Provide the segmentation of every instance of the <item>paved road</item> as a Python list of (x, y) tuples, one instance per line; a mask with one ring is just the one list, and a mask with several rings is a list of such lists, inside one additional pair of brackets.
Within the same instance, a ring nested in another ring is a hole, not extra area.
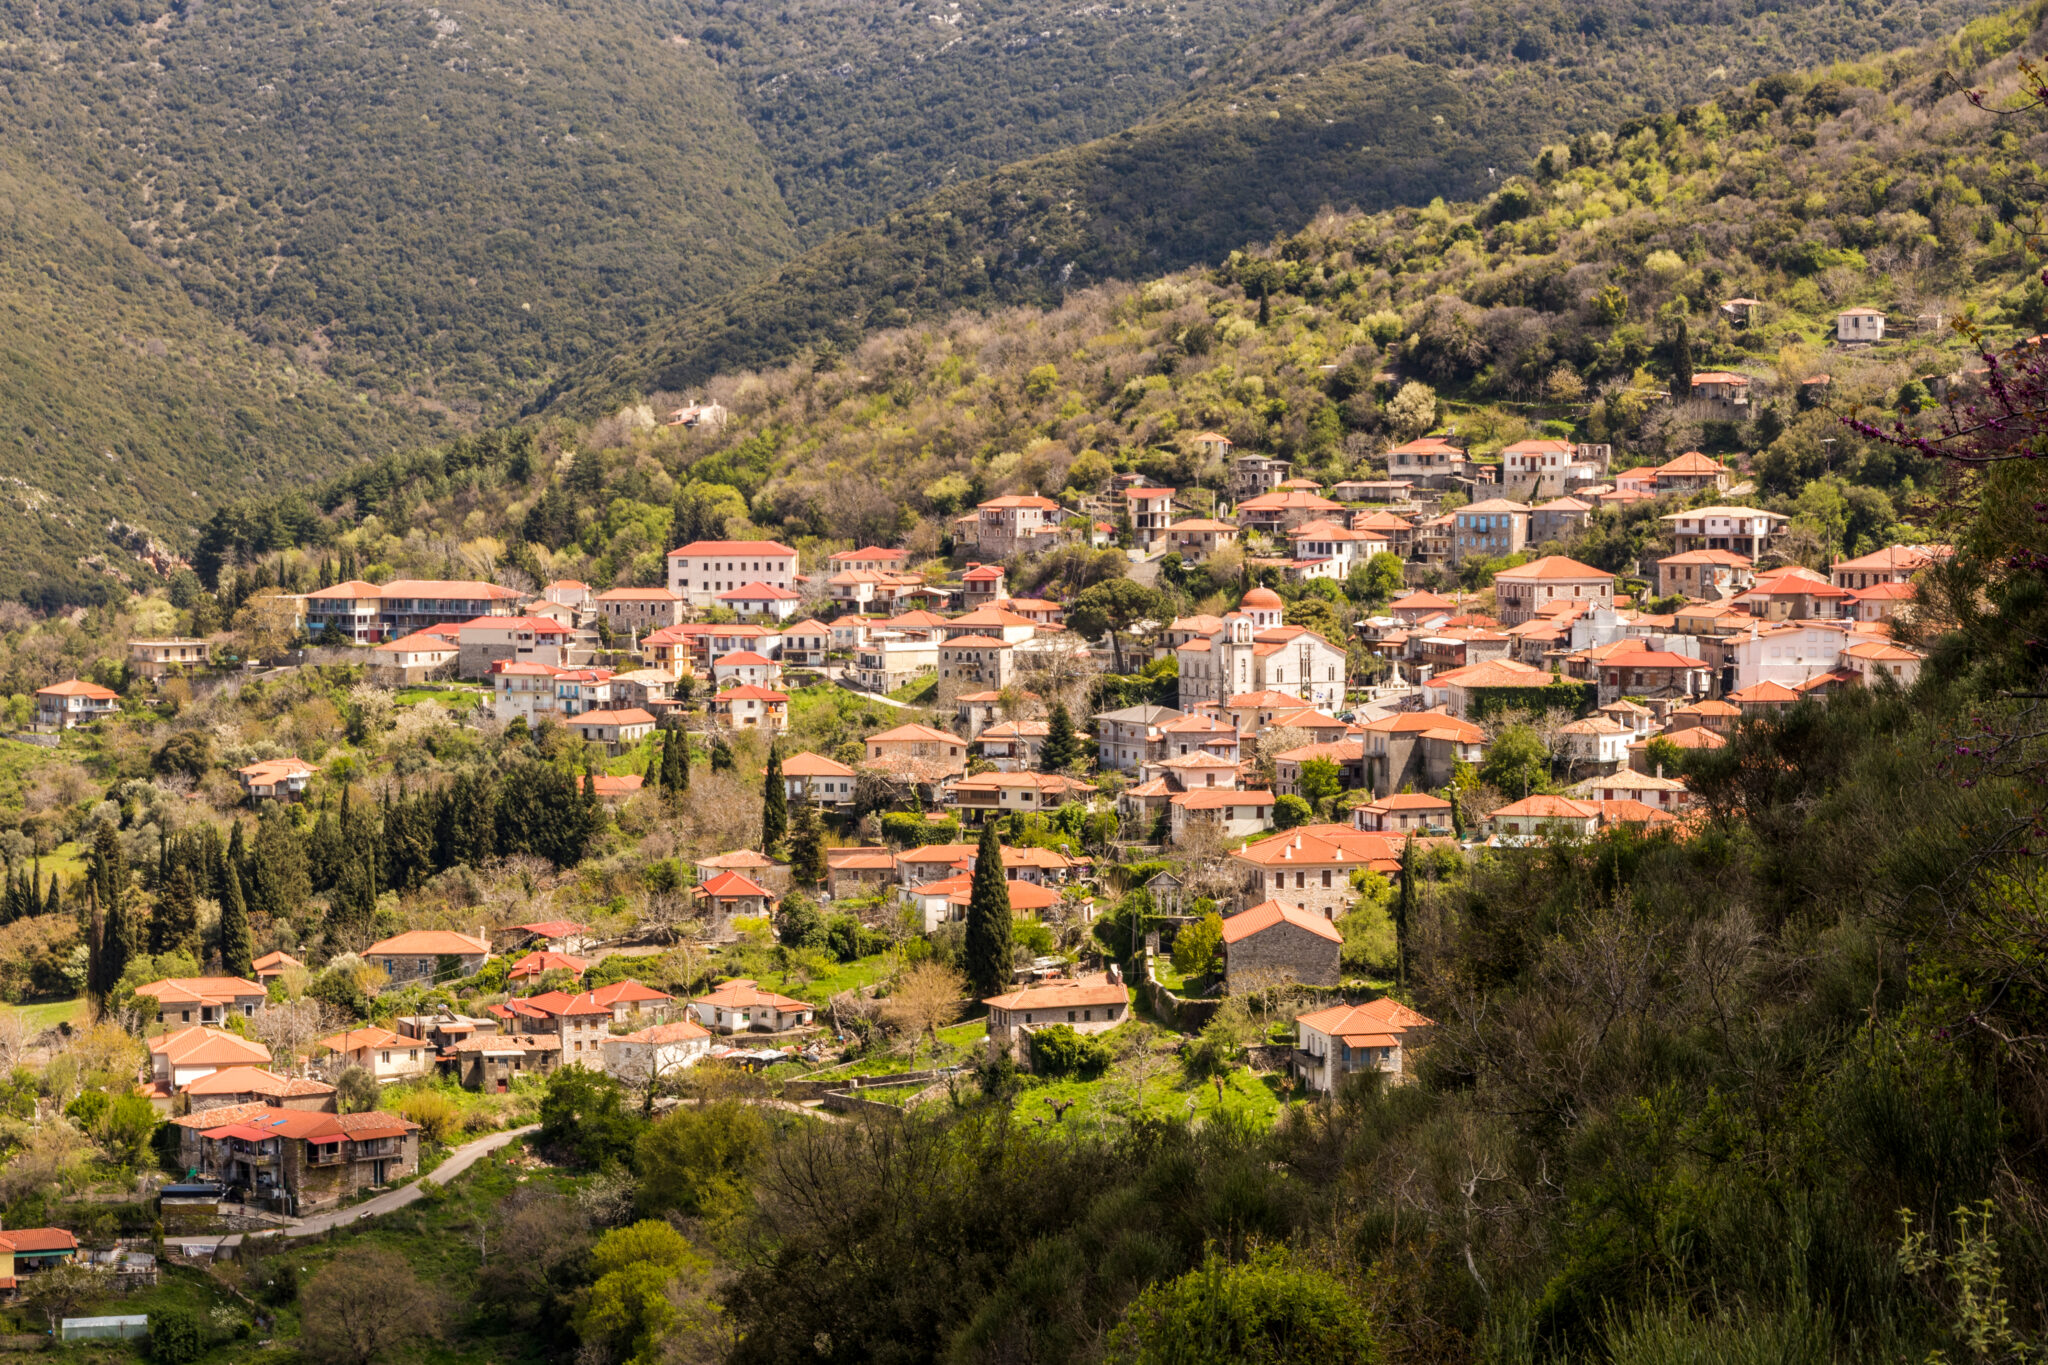
[(220, 1245), (239, 1246), (249, 1237), (308, 1237), (399, 1209), (422, 1198), (422, 1186), (445, 1184), (484, 1156), (538, 1129), (535, 1123), (518, 1128), (494, 1133), (455, 1148), (435, 1170), (409, 1184), (387, 1191), (363, 1203), (291, 1222), (275, 1231), (203, 1236), (168, 1236), (165, 1241), (176, 1246)]

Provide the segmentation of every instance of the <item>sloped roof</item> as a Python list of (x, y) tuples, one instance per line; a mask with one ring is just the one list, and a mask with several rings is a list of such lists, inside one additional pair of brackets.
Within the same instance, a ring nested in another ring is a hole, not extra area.
[(1225, 944), (1233, 944), (1260, 932), (1285, 924), (1301, 929), (1333, 942), (1342, 943), (1342, 935), (1333, 924), (1319, 916), (1272, 900), (1268, 900), (1223, 920), (1222, 937)]

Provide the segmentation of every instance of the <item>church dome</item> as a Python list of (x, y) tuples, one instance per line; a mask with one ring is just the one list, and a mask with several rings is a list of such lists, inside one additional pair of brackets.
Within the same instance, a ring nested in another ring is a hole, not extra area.
[(1281, 598), (1270, 589), (1259, 587), (1247, 592), (1242, 599), (1241, 608), (1248, 610), (1261, 609), (1279, 611), (1283, 606)]

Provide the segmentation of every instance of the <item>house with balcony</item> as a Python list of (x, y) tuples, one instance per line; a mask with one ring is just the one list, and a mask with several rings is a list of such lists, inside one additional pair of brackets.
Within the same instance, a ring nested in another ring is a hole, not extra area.
[(1682, 595), (1689, 598), (1711, 601), (1732, 597), (1754, 585), (1754, 563), (1747, 557), (1727, 550), (1694, 550), (1663, 557), (1657, 563), (1657, 589), (1660, 596)]
[(1365, 1070), (1396, 1076), (1403, 1074), (1407, 1045), (1423, 1043), (1435, 1022), (1387, 996), (1360, 1005), (1340, 1004), (1295, 1016), (1297, 1035), (1291, 1070), (1312, 1092), (1327, 1096), (1337, 1093), (1348, 1076)]
[(1388, 478), (1427, 488), (1445, 488), (1470, 475), (1471, 465), (1466, 451), (1437, 436), (1426, 436), (1393, 447), (1387, 454)]
[(168, 675), (196, 673), (210, 665), (210, 643), (204, 639), (169, 638), (130, 641), (128, 646), (129, 666), (131, 672), (155, 681)]
[(1490, 498), (1456, 509), (1453, 513), (1452, 563), (1461, 563), (1468, 558), (1498, 558), (1518, 553), (1527, 544), (1530, 519), (1530, 507), (1500, 498)]
[(163, 978), (138, 987), (133, 991), (136, 997), (154, 1002), (160, 1020), (168, 1026), (221, 1025), (232, 1015), (252, 1019), (267, 1000), (267, 988), (264, 984), (237, 977)]
[(249, 764), (235, 770), (236, 777), (251, 804), (267, 800), (292, 801), (302, 799), (316, 770), (312, 765), (296, 758), (281, 758)]
[(88, 724), (118, 711), (119, 695), (111, 689), (76, 678), (38, 690), (34, 695), (37, 727), (45, 731), (60, 731)]
[(1358, 830), (1403, 839), (1411, 833), (1421, 836), (1449, 836), (1454, 830), (1453, 809), (1449, 800), (1425, 793), (1396, 792), (1352, 809), (1353, 826)]
[(265, 1103), (208, 1109), (171, 1120), (179, 1130), (179, 1164), (242, 1193), (244, 1200), (294, 1217), (334, 1207), (362, 1193), (383, 1188), (418, 1172), (420, 1126), (399, 1116), (378, 1111), (348, 1114), (279, 1109)]
[(1750, 396), (1752, 382), (1748, 376), (1730, 372), (1710, 371), (1694, 374), (1691, 383), (1691, 397), (1693, 401), (1708, 404), (1721, 416), (1736, 420), (1745, 419), (1751, 409)]
[(1031, 554), (1055, 544), (1061, 537), (1061, 507), (1054, 499), (1027, 494), (998, 497), (979, 504), (976, 513), (976, 543), (978, 556), (983, 562), (1004, 560), (1015, 554)]
[(1569, 604), (1588, 610), (1613, 607), (1614, 575), (1565, 556), (1552, 555), (1498, 572), (1493, 583), (1499, 622), (1510, 627), (1526, 622), (1553, 604)]
[(1305, 489), (1285, 488), (1238, 503), (1236, 514), (1240, 528), (1246, 532), (1257, 531), (1275, 539), (1307, 521), (1342, 517), (1345, 511), (1342, 504)]
[(586, 742), (602, 745), (608, 755), (615, 756), (635, 747), (651, 733), (656, 724), (655, 717), (644, 709), (631, 707), (620, 709), (604, 709), (587, 711), (566, 720), (564, 725)]
[(714, 716), (733, 729), (757, 729), (777, 734), (787, 728), (790, 699), (787, 693), (751, 684), (744, 684), (719, 691), (712, 699)]
[(992, 817), (1023, 813), (1050, 812), (1071, 801), (1086, 801), (1095, 790), (1091, 785), (1063, 775), (1023, 771), (996, 771), (963, 777), (947, 786), (944, 798), (950, 810), (968, 827), (979, 827)]
[(1664, 515), (1658, 519), (1671, 531), (1674, 550), (1681, 553), (1701, 549), (1730, 551), (1756, 561), (1769, 552), (1773, 541), (1789, 518), (1785, 515), (1746, 507), (1710, 506)]

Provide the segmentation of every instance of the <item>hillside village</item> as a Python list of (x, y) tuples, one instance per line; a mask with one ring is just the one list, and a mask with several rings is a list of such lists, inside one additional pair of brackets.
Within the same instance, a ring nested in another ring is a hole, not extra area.
[[(1683, 261), (1624, 274), (1637, 302), (1588, 288), (1586, 310), (1659, 310), (1658, 353), (1543, 363), (1533, 385), (1502, 378), (1510, 345), (1445, 369), (1447, 294), (1380, 317), (1319, 308), (1371, 267), (1363, 218), (1186, 280), (1090, 301), (979, 378), (927, 336), (636, 405), (588, 427), (499, 432), (372, 468), (314, 498), (219, 512), (193, 554), (117, 601), (6, 627), (7, 737), (0, 744), (0, 1012), (21, 1175), (0, 1174), (0, 1311), (65, 1336), (67, 1306), (178, 1315), (202, 1283), (228, 1354), (291, 1301), (258, 1235), (331, 1269), (399, 1225), (477, 1250), (479, 1320), (454, 1334), (494, 1358), (724, 1359), (709, 1257), (753, 1294), (752, 1319), (816, 1325), (777, 1293), (804, 1267), (873, 1254), (858, 1231), (778, 1233), (775, 1255), (724, 1244), (744, 1217), (796, 1217), (742, 1192), (761, 1162), (824, 1131), (899, 1132), (917, 1114), (975, 1124), (981, 1101), (1064, 1142), (1184, 1120), (1205, 1172), (1321, 1171), (1345, 1125), (1494, 1085), (1459, 1141), (1480, 1150), (1500, 1123), (1567, 1127), (1572, 1048), (1608, 1026), (1516, 1016), (1515, 1052), (1484, 1032), (1490, 990), (1540, 961), (1566, 1012), (1626, 1016), (1652, 1054), (1659, 1008), (1719, 1044), (1732, 1034), (1716, 960), (1764, 978), (1763, 935), (1895, 868), (1829, 836), (1842, 742), (1905, 733), (1949, 636), (1999, 616), (1946, 576), (1985, 555), (1933, 457), (1845, 420), (1871, 394), (1905, 419), (1980, 400), (1989, 382), (1927, 294), (1870, 307), (1851, 271), (1774, 290)], [(911, 373), (964, 394), (949, 422), (1025, 410), (1034, 440), (941, 462), (909, 419), (873, 439), (921, 446), (901, 500), (841, 451), (795, 511), (800, 465), (847, 435), (797, 439), (789, 409), (910, 411)], [(1898, 969), (1843, 938), (1814, 1036), (1870, 1030)], [(1174, 354), (1142, 374), (1065, 381), (1028, 346), (1098, 346), (1103, 315)], [(1628, 937), (1655, 904), (1728, 896), (1727, 923), (1670, 947)], [(1285, 382), (1197, 374), (1193, 362), (1227, 340), (1286, 351)], [(1530, 1308), (1560, 1343), (1587, 1341), (1604, 1299)], [(1995, 766), (2005, 751), (1970, 732), (1899, 740)], [(659, 1277), (627, 1286), (649, 1224), (677, 1239)], [(1472, 263), (1441, 204), (1405, 224)], [(1680, 161), (1697, 120), (1628, 135)], [(564, 1271), (532, 1206), (582, 1239)], [(1346, 282), (1308, 258), (1345, 240)], [(1415, 1313), (1405, 1359), (1436, 1359)], [(1580, 914), (1608, 938), (1561, 947)], [(972, 1150), (961, 1187), (996, 1189)], [(1494, 201), (1487, 231), (1520, 231)]]

